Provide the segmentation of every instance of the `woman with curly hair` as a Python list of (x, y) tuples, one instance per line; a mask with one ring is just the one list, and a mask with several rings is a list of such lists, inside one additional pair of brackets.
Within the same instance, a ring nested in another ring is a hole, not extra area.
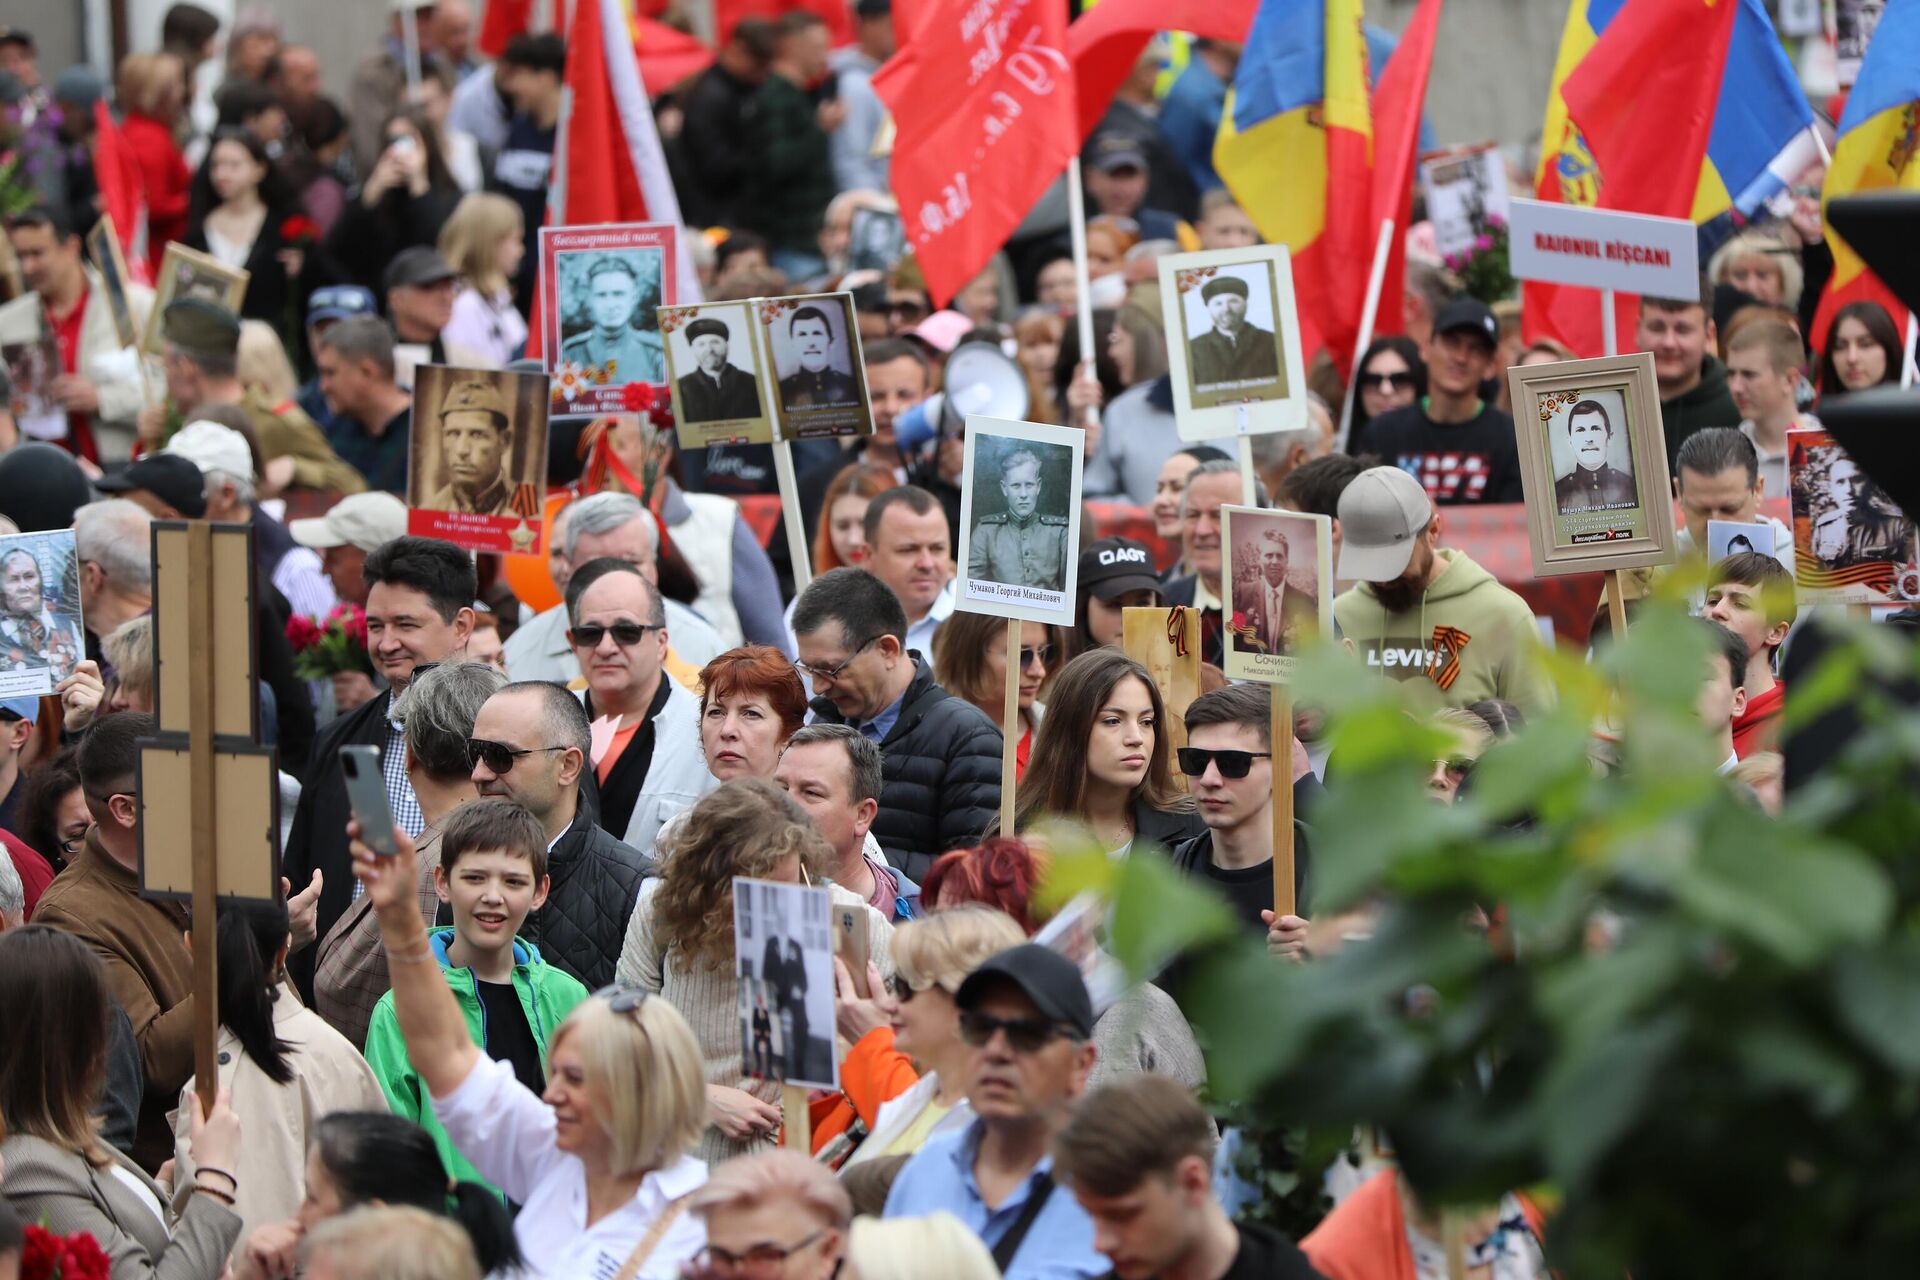
[[(816, 882), (832, 864), (834, 854), (797, 804), (773, 783), (754, 776), (730, 780), (695, 804), (660, 842), (662, 876), (646, 881), (630, 921), (617, 970), (618, 981), (662, 996), (685, 1016), (698, 1040), (705, 1066), (709, 1122), (698, 1153), (711, 1163), (770, 1146), (781, 1121), (779, 1083), (750, 1079), (742, 1058), (732, 882), (736, 876), (798, 884)], [(866, 913), (869, 955), (888, 957), (891, 925), (854, 893), (828, 885), (834, 905), (858, 906)]]

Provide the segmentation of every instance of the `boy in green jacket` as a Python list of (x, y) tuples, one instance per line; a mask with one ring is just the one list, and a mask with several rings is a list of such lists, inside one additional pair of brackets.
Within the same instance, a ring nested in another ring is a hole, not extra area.
[[(588, 993), (578, 980), (541, 960), (537, 947), (515, 936), (529, 913), (542, 905), (548, 892), (546, 837), (539, 821), (517, 803), (503, 798), (483, 798), (461, 805), (447, 818), (439, 840), (440, 862), (433, 876), (440, 899), (450, 905), (454, 924), (430, 931), (432, 950), (462, 1009), (475, 1044), (492, 1059), (512, 1062), (518, 1082), (537, 1095), (544, 1091), (549, 1036)], [(431, 1133), (453, 1179), (485, 1182), (441, 1130), (425, 1088), (410, 1063), (390, 991), (378, 1002), (369, 1025), (365, 1054), (395, 1113), (419, 1124)]]

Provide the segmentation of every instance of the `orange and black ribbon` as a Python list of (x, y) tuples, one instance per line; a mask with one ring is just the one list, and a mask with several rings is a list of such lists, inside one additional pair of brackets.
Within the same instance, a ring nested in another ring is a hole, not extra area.
[(1175, 605), (1170, 608), (1167, 621), (1167, 637), (1176, 657), (1188, 656), (1188, 647), (1184, 622), (1184, 616), (1186, 611), (1184, 606)]

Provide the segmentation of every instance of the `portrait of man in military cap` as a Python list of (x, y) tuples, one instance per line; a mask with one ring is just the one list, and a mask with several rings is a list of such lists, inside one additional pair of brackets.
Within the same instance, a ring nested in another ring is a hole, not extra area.
[(455, 382), (440, 403), (438, 422), (442, 460), (450, 480), (424, 504), (433, 509), (485, 515), (511, 515), (512, 489), (506, 469), (512, 455), (514, 437), (512, 412), (502, 390), (483, 378), (475, 377)]
[(758, 381), (752, 370), (736, 361), (752, 359), (750, 334), (743, 331), (736, 335), (727, 320), (705, 313), (683, 326), (676, 336), (677, 349), (675, 363), (690, 370), (677, 378), (681, 421), (692, 423), (761, 418), (764, 412)]
[(637, 383), (665, 384), (665, 346), (653, 319), (660, 297), (661, 254), (651, 249), (559, 253), (556, 261), (564, 310), (561, 361), (586, 368), (612, 370), (611, 384)]
[(408, 485), (409, 533), (441, 538), (475, 550), (524, 553), (529, 539), (538, 539), (539, 507), (547, 460), (547, 379), (543, 374), (461, 368), (431, 364), (418, 367), (414, 389)]
[(1273, 332), (1253, 322), (1251, 315), (1254, 287), (1260, 288), (1263, 313), (1272, 316), (1272, 302), (1265, 280), (1248, 280), (1254, 272), (1224, 269), (1202, 283), (1197, 292), (1210, 326), (1189, 341), (1191, 382), (1198, 391), (1219, 384), (1272, 379), (1279, 375), (1279, 353)]

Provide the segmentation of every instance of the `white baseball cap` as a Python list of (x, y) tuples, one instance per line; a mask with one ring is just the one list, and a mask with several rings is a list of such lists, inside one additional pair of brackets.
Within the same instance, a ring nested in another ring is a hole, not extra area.
[(1341, 548), (1337, 572), (1340, 578), (1379, 583), (1394, 581), (1406, 572), (1417, 540), (1432, 522), (1433, 508), (1427, 492), (1418, 480), (1398, 467), (1381, 465), (1362, 472), (1341, 492), (1337, 507), (1341, 534)]
[(182, 427), (169, 441), (163, 451), (183, 457), (195, 464), (203, 472), (216, 471), (250, 482), (256, 481), (251, 449), (241, 433), (221, 424), (207, 420), (196, 420)]
[(388, 542), (405, 535), (407, 530), (407, 507), (396, 497), (385, 492), (372, 491), (345, 496), (321, 517), (290, 521), (288, 529), (297, 544), (316, 550), (350, 545), (371, 552)]

